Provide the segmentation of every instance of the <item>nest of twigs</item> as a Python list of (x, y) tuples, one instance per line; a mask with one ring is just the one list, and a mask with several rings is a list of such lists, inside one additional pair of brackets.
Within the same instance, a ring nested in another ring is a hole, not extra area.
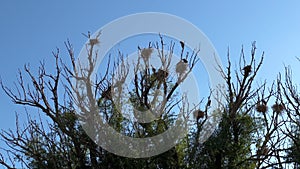
[(262, 103), (258, 103), (256, 106), (256, 111), (262, 113), (266, 113), (268, 109), (267, 105)]
[(142, 48), (141, 54), (142, 58), (148, 61), (153, 51), (153, 49), (151, 48), (144, 48), (143, 50)]
[(277, 113), (281, 113), (285, 108), (283, 104), (281, 102), (280, 104), (276, 103), (272, 106), (272, 110)]
[(205, 117), (205, 112), (201, 110), (195, 110), (194, 112), (194, 116), (196, 119), (200, 119)]
[(156, 74), (157, 76), (157, 80), (159, 81), (163, 81), (167, 78), (169, 74), (168, 71), (166, 71), (161, 69), (160, 68)]

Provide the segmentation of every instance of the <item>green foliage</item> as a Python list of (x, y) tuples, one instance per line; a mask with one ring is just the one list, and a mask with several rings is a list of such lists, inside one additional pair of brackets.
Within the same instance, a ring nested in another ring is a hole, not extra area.
[[(195, 157), (195, 162), (193, 162), (189, 168), (205, 168), (209, 169), (225, 168), (231, 169), (238, 168), (252, 169), (255, 168), (255, 163), (247, 160), (251, 155), (251, 144), (253, 140), (251, 136), (252, 132), (255, 127), (254, 119), (248, 115), (237, 114), (236, 118), (231, 118), (228, 113), (224, 112), (222, 120), (219, 125), (217, 130), (213, 134), (204, 144), (199, 145)], [(238, 138), (235, 138), (233, 130), (234, 127), (236, 127), (238, 131)]]

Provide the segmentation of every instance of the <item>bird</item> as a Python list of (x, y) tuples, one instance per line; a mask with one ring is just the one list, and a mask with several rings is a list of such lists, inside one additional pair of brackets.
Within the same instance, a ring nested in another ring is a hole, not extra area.
[(212, 105), (211, 104), (211, 100), (209, 98), (207, 105), (208, 106)]
[(156, 74), (156, 68), (155, 68), (151, 65), (153, 75), (155, 72)]
[(111, 100), (112, 98), (112, 91), (111, 93), (112, 87), (109, 85), (106, 90), (103, 91), (101, 95), (101, 98), (106, 98), (104, 99)]
[(185, 44), (183, 41), (180, 41), (180, 43), (182, 50), (181, 48), (181, 53), (180, 56), (182, 60), (184, 50)]
[(248, 65), (243, 68), (244, 72), (244, 75), (247, 76), (250, 74), (252, 67), (251, 69), (251, 65)]
[(178, 75), (180, 79), (181, 77), (186, 71), (188, 67), (188, 61), (185, 59), (181, 59), (176, 65), (176, 72)]
[(180, 41), (180, 44), (182, 48), (183, 50), (185, 45), (183, 41)]
[(91, 36), (91, 32), (89, 30), (87, 35), (84, 33), (82, 33), (82, 35), (89, 39)]

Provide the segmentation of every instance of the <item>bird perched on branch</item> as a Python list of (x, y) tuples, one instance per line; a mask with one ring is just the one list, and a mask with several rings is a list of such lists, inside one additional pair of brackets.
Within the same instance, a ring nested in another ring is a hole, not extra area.
[(176, 73), (178, 74), (179, 78), (181, 78), (183, 74), (187, 71), (188, 65), (188, 61), (185, 59), (181, 59), (176, 65)]
[(112, 87), (109, 85), (107, 89), (102, 92), (101, 97), (102, 98), (106, 98), (104, 99), (111, 100), (112, 98), (112, 94), (111, 89), (112, 91)]
[(180, 41), (180, 44), (182, 48), (183, 50), (185, 45), (183, 41)]
[(244, 72), (244, 75), (247, 76), (251, 73), (252, 69), (251, 71), (252, 68), (251, 65), (248, 65), (243, 68)]
[(209, 98), (207, 104), (208, 107), (211, 106), (211, 100)]

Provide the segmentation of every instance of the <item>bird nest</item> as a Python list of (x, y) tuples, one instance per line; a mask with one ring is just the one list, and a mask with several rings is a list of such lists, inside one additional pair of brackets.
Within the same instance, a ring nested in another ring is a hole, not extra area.
[(268, 108), (266, 104), (258, 103), (256, 106), (256, 111), (259, 112), (263, 113), (267, 112)]

